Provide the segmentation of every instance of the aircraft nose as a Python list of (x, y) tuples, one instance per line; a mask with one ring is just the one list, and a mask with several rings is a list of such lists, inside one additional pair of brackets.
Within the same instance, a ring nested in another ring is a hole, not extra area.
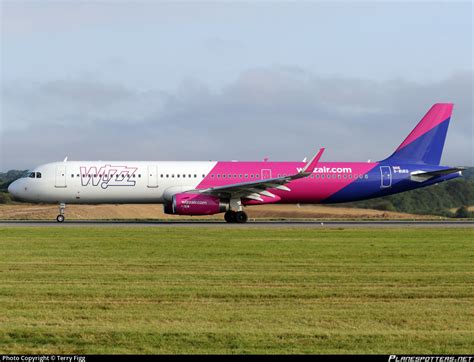
[(19, 197), (18, 193), (19, 195), (19, 188), (18, 181), (14, 181), (14, 182), (10, 184), (8, 188), (8, 192), (11, 194), (14, 199)]

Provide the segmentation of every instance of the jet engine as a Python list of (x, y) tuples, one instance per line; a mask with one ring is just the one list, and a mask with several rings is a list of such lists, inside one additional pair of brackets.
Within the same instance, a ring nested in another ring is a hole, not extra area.
[(218, 197), (209, 195), (185, 193), (180, 193), (173, 195), (171, 203), (164, 204), (164, 212), (167, 214), (190, 215), (211, 215), (223, 212), (229, 210), (229, 202), (221, 201)]

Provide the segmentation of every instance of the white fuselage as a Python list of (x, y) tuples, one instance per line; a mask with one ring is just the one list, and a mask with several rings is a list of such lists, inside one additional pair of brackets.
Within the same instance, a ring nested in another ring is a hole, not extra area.
[(128, 161), (84, 161), (79, 162), (60, 162), (43, 165), (32, 170), (33, 176), (17, 180), (10, 191), (14, 194), (21, 194), (21, 199), (33, 202), (62, 203), (163, 203), (170, 200), (172, 195), (179, 192), (195, 189), (204, 178), (217, 163), (212, 161), (202, 162)]

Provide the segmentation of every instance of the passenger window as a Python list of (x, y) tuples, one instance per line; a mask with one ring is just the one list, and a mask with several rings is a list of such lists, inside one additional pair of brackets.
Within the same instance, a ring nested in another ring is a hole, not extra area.
[(203, 174), (202, 177), (205, 178), (205, 174)]
[(198, 175), (194, 174), (194, 178), (197, 178), (197, 176)]
[(71, 174), (71, 178), (74, 178), (74, 174)]

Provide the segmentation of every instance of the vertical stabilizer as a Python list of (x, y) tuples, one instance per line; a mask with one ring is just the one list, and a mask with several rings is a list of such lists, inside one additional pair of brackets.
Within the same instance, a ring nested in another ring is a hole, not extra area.
[(453, 104), (449, 103), (438, 103), (433, 105), (430, 109), (418, 124), (390, 157), (383, 162), (396, 163), (406, 163), (439, 165), (453, 108)]

